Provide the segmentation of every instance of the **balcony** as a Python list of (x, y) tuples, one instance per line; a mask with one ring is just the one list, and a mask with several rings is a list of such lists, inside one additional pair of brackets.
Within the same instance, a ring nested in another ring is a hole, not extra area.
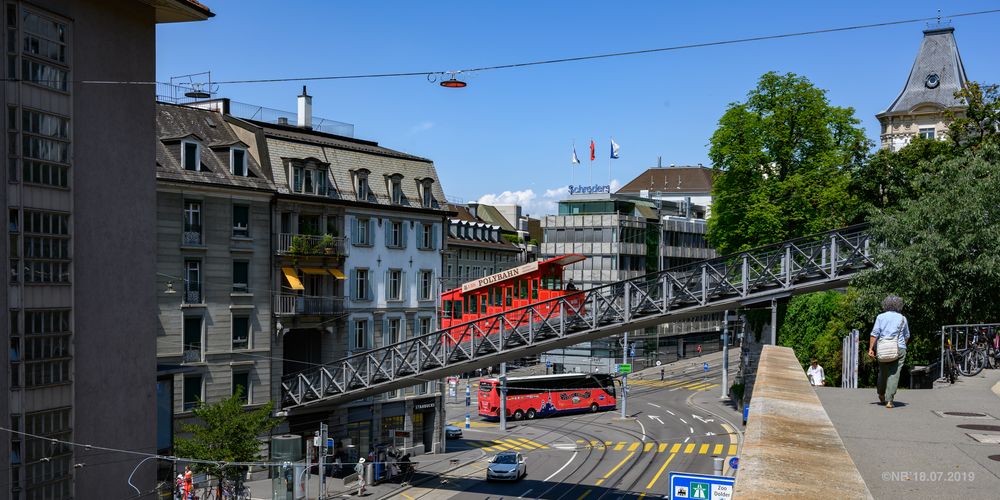
[(183, 233), (182, 246), (198, 246), (203, 245), (202, 234), (200, 228), (195, 230), (191, 230), (186, 228)]
[(340, 314), (344, 312), (344, 297), (303, 297), (295, 295), (282, 294), (275, 297), (274, 314), (278, 316), (296, 316), (300, 315), (305, 316), (327, 316)]
[(198, 304), (202, 303), (201, 286), (200, 282), (190, 282), (185, 284), (183, 299), (183, 303), (188, 304)]
[(202, 362), (202, 354), (200, 345), (193, 344), (186, 346), (182, 353), (182, 363), (198, 363)]
[(343, 257), (346, 253), (345, 237), (335, 237), (329, 234), (321, 236), (315, 236), (286, 233), (279, 233), (277, 240), (277, 253), (281, 255), (326, 256)]

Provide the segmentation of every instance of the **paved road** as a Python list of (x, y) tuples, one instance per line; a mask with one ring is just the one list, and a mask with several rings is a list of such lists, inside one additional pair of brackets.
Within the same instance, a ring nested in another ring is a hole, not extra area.
[[(460, 385), (458, 404), (448, 404), (450, 420), (464, 427), (464, 438), (448, 442), (449, 457), (476, 461), (434, 482), (406, 490), (394, 498), (417, 499), (488, 499), (535, 498), (580, 500), (658, 497), (666, 494), (669, 470), (712, 474), (713, 456), (729, 457), (737, 453), (734, 429), (720, 420), (689, 405), (689, 398), (697, 391), (717, 391), (720, 375), (717, 366), (705, 375), (699, 362), (668, 367), (665, 381), (659, 381), (659, 372), (633, 376), (628, 404), (629, 419), (622, 419), (619, 411), (559, 417), (510, 423), (507, 434), (500, 434), (498, 424), (480, 421), (473, 412), (470, 429), (465, 429), (464, 382)], [(495, 452), (515, 449), (525, 455), (529, 476), (516, 483), (487, 483), (484, 478), (486, 462)], [(470, 408), (474, 411), (477, 403), (473, 394)], [(713, 364), (717, 365), (719, 357), (715, 355)]]

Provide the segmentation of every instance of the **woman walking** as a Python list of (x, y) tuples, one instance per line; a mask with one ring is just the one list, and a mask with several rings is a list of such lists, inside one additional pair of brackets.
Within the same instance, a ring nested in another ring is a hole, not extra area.
[(870, 338), (868, 356), (878, 360), (879, 368), (877, 386), (878, 400), (888, 408), (893, 408), (894, 397), (896, 393), (901, 369), (905, 360), (906, 348), (910, 338), (910, 333), (907, 320), (901, 313), (903, 302), (899, 296), (889, 295), (883, 300), (882, 305), (883, 312), (876, 317), (874, 326)]

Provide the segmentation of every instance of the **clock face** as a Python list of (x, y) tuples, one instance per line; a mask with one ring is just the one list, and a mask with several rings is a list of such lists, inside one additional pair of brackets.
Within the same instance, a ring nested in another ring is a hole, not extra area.
[(940, 81), (939, 76), (935, 73), (931, 73), (926, 76), (925, 81), (925, 86), (931, 89), (935, 88), (939, 85)]

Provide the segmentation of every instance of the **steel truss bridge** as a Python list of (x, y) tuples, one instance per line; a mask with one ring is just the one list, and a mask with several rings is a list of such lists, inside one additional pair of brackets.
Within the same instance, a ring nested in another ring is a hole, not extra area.
[(616, 282), (565, 297), (535, 303), (344, 358), (286, 377), (282, 382), (283, 409), (291, 414), (323, 410), (368, 396), (544, 352), (663, 323), (803, 293), (840, 287), (859, 271), (873, 266), (869, 234), (863, 225), (822, 233)]

